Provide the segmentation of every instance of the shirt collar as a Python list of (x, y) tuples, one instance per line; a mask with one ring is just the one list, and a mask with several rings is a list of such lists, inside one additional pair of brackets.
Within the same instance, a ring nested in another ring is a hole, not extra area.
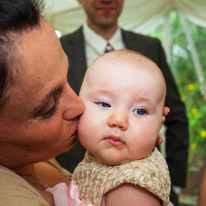
[(121, 49), (122, 47), (122, 39), (121, 30), (118, 26), (118, 28), (114, 34), (109, 40), (110, 41), (105, 40), (104, 38), (100, 36), (96, 33), (85, 23), (83, 26), (83, 33), (85, 38), (86, 44), (88, 44), (96, 50), (100, 55), (104, 53), (107, 42), (111, 42), (110, 43), (114, 49), (114, 50)]

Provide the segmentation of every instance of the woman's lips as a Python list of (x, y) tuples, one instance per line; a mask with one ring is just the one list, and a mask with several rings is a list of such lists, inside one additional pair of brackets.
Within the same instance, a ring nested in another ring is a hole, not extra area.
[(76, 139), (78, 135), (78, 131), (76, 129), (75, 132), (71, 135), (69, 139)]
[(114, 146), (121, 147), (119, 146), (123, 146), (126, 144), (122, 141), (121, 141), (120, 137), (115, 136), (111, 135), (111, 136), (104, 138), (105, 141), (110, 144)]

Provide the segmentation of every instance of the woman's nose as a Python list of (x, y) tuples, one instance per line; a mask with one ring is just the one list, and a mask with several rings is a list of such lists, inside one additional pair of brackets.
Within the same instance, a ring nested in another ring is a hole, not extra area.
[(118, 112), (117, 114), (116, 112), (114, 113), (109, 117), (108, 122), (108, 126), (111, 127), (116, 127), (124, 131), (128, 129), (128, 116), (124, 113)]
[(78, 117), (83, 114), (83, 113), (85, 109), (85, 107), (83, 101), (78, 97), (74, 91), (70, 88), (69, 91), (69, 93), (66, 104), (67, 107), (65, 113), (64, 111), (63, 118), (66, 120), (70, 120)]

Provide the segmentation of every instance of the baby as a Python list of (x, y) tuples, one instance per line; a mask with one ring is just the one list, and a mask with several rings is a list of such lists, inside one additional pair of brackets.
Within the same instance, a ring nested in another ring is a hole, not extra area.
[(123, 205), (168, 205), (169, 201), (170, 187), (170, 178), (166, 162), (155, 146), (158, 141), (158, 134), (164, 120), (164, 115), (163, 115), (166, 91), (165, 79), (157, 65), (147, 58), (133, 51), (125, 50), (118, 50), (106, 54), (97, 59), (90, 67), (87, 71), (80, 92), (80, 96), (83, 100), (85, 104), (85, 112), (80, 118), (78, 131), (80, 143), (87, 149), (87, 153), (84, 159), (77, 167), (74, 172), (73, 177), (80, 190), (80, 198), (84, 200), (90, 200), (95, 206), (106, 205)]
[(91, 65), (87, 71), (80, 92), (80, 96), (85, 104), (85, 113), (80, 117), (78, 132), (80, 142), (87, 150), (84, 160), (79, 164), (75, 170), (72, 178), (76, 183), (80, 192), (80, 199), (84, 201), (88, 200), (95, 206), (134, 206), (138, 205), (145, 206), (169, 205), (170, 183), (169, 171), (166, 162), (159, 151), (155, 146), (159, 144), (158, 133), (165, 119), (164, 113), (165, 107), (164, 107), (166, 91), (165, 79), (157, 65), (147, 58), (133, 51), (124, 49), (110, 52), (101, 56), (95, 61)]

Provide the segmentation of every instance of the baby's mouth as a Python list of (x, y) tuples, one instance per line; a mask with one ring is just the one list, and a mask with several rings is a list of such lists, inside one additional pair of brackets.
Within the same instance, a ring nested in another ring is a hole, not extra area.
[(125, 145), (125, 142), (122, 141), (120, 137), (112, 135), (103, 139), (105, 140), (105, 141), (110, 144), (114, 146), (120, 147), (121, 146)]

